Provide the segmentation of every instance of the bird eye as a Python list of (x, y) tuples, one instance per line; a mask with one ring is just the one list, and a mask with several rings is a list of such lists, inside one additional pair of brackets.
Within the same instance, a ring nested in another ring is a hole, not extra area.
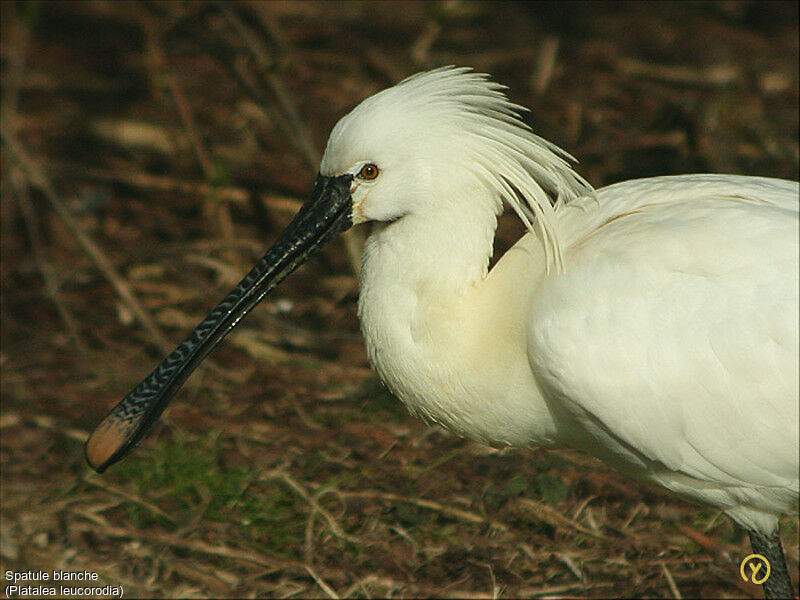
[(368, 164), (363, 165), (358, 174), (358, 177), (365, 180), (372, 180), (376, 179), (379, 173), (379, 169), (376, 165), (371, 163), (366, 163)]

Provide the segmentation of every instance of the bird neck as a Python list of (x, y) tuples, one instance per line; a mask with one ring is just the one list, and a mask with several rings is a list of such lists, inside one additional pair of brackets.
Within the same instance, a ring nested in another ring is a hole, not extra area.
[[(369, 360), (386, 385), (414, 414), (439, 423), (458, 434), (493, 444), (549, 443), (553, 427), (545, 406), (535, 391), (532, 398), (519, 392), (535, 388), (524, 349), (524, 328), (518, 327), (528, 306), (527, 297), (532, 278), (514, 278), (515, 269), (495, 269), (486, 277), (497, 223), (493, 205), (487, 202), (483, 209), (457, 210), (426, 218), (408, 215), (392, 223), (378, 225), (367, 240), (362, 261), (359, 304), (359, 315)], [(529, 252), (517, 252), (507, 258), (528, 265)]]
[[(449, 214), (425, 218), (410, 213), (394, 222), (378, 224), (366, 241), (362, 261), (359, 301), (359, 314), (368, 352), (391, 351), (406, 358), (413, 353), (438, 350), (437, 354), (444, 353), (459, 331), (458, 313), (468, 296), (481, 285), (486, 277), (496, 223), (496, 216), (488, 210), (482, 216), (473, 211), (461, 212), (453, 211)], [(378, 355), (370, 357), (380, 372)]]
[(396, 221), (376, 225), (367, 242), (362, 262), (363, 288), (376, 283), (384, 287), (404, 286), (419, 293), (432, 288), (441, 294), (460, 296), (480, 283), (486, 276), (491, 255), (497, 222), (496, 216), (489, 209), (478, 215), (474, 210), (469, 214), (452, 210), (429, 216), (407, 215)]

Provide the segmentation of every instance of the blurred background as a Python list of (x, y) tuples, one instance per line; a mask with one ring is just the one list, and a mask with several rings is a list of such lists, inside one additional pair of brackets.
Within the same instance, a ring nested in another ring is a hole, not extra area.
[[(282, 284), (190, 380), (151, 436), (132, 456), (99, 477), (83, 461), (82, 444), (97, 421), (196, 325), (272, 242), (310, 190), (329, 128), (361, 99), (418, 71), (449, 64), (472, 66), (508, 86), (510, 99), (531, 109), (526, 119), (536, 131), (580, 159), (579, 170), (595, 187), (635, 177), (700, 171), (798, 178), (798, 5), (794, 2), (446, 2), (2, 2), (2, 201), (0, 208), (2, 367), (0, 570), (91, 570), (103, 585), (123, 585), (125, 597), (760, 597), (760, 589), (740, 580), (739, 561), (750, 551), (745, 535), (722, 516), (638, 484), (577, 453), (486, 448), (410, 418), (368, 368), (356, 317), (357, 282), (347, 244), (339, 240)], [(797, 518), (783, 520), (784, 544), (797, 586)], [(501, 254), (523, 232), (513, 215), (502, 218), (496, 252)]]

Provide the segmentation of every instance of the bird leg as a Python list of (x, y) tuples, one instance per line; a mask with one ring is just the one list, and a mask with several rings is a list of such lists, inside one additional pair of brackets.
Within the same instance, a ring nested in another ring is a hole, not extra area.
[(753, 552), (761, 555), (769, 561), (771, 571), (767, 580), (762, 583), (766, 599), (781, 598), (795, 598), (795, 592), (793, 591), (780, 538), (779, 530), (777, 530), (770, 537), (754, 531), (748, 531)]

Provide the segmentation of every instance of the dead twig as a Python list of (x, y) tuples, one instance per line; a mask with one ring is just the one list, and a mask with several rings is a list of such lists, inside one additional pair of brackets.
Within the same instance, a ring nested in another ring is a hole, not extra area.
[[(341, 596), (345, 598), (349, 598), (353, 596), (354, 592), (360, 590), (364, 597), (374, 597), (376, 596), (391, 597), (395, 596), (390, 591), (401, 590), (408, 585), (385, 577), (380, 577), (376, 575), (369, 575), (352, 584)], [(381, 594), (369, 594), (367, 586), (380, 586), (386, 590)], [(425, 594), (429, 596), (434, 594)], [(421, 592), (419, 595), (423, 595)]]
[[(63, 221), (76, 238), (81, 246), (104, 276), (112, 285), (129, 309), (147, 331), (153, 344), (165, 353), (171, 352), (173, 346), (162, 333), (156, 321), (138, 300), (130, 285), (116, 270), (107, 256), (91, 236), (81, 228), (55, 192), (51, 183), (44, 173), (21, 146), (4, 114), (0, 130), (3, 140), (17, 159), (20, 165), (27, 175), (30, 182), (40, 189)], [(204, 366), (230, 380), (236, 381), (236, 377), (229, 370), (221, 369), (213, 360), (207, 360)], [(191, 382), (189, 386), (200, 385)]]
[(578, 580), (583, 582), (585, 578), (583, 571), (580, 566), (575, 563), (570, 556), (564, 553), (557, 552), (553, 554), (557, 558), (563, 563)]
[(26, 423), (32, 423), (37, 427), (60, 433), (69, 438), (82, 443), (87, 439), (88, 433), (80, 429), (65, 427), (59, 424), (51, 417), (44, 415), (35, 415), (24, 418), (17, 413), (5, 413), (0, 421), (0, 429), (17, 426)]
[(97, 516), (83, 511), (74, 511), (77, 515), (85, 518), (90, 523), (73, 525), (80, 531), (90, 533), (94, 536), (103, 535), (114, 538), (140, 540), (160, 546), (164, 545), (183, 550), (211, 555), (254, 564), (273, 572), (290, 569), (295, 570), (305, 570), (305, 564), (295, 561), (285, 561), (265, 556), (252, 549), (242, 550), (223, 545), (216, 545), (171, 534), (164, 531), (157, 531), (152, 533), (139, 529), (129, 529), (115, 526), (106, 520), (98, 523)]
[(559, 46), (559, 40), (554, 36), (547, 35), (542, 40), (536, 62), (536, 67), (531, 80), (534, 91), (539, 95), (543, 95), (548, 87), (553, 75), (555, 67)]
[(535, 588), (523, 588), (519, 590), (519, 595), (523, 597), (554, 597), (566, 595), (570, 597), (574, 596), (568, 592), (579, 590), (584, 592), (590, 589), (594, 589), (608, 587), (614, 587), (613, 582), (602, 582), (585, 585), (579, 583), (554, 586), (547, 586)]
[(305, 569), (314, 580), (317, 584), (325, 593), (328, 597), (334, 600), (338, 600), (340, 597), (316, 572), (309, 564), (305, 565)]
[(417, 65), (422, 66), (426, 66), (430, 60), (430, 51), (442, 31), (442, 27), (436, 20), (430, 20), (426, 23), (425, 28), (412, 45), (410, 49), (410, 53)]
[(663, 560), (659, 562), (662, 572), (666, 579), (671, 593), (673, 597), (677, 600), (682, 600), (682, 597), (677, 587), (672, 575), (667, 567), (665, 562)]
[(230, 581), (224, 581), (211, 567), (211, 565), (203, 565), (197, 566), (176, 561), (171, 561), (168, 568), (175, 570), (175, 572), (191, 581), (198, 581), (211, 590), (213, 594), (222, 597), (227, 593), (230, 593), (230, 588), (236, 585), (232, 586)]
[(602, 534), (591, 530), (584, 527), (560, 513), (551, 507), (527, 498), (518, 498), (514, 503), (513, 508), (514, 510), (525, 513), (553, 526), (557, 528), (567, 527), (581, 533), (602, 539), (606, 537)]
[(294, 491), (310, 505), (314, 511), (319, 513), (325, 519), (334, 535), (342, 539), (353, 542), (359, 542), (359, 540), (345, 533), (334, 517), (326, 510), (295, 480), (286, 472), (278, 469), (266, 472), (258, 479), (261, 481), (267, 481), (275, 479), (283, 482)]
[(619, 529), (624, 530), (628, 529), (636, 517), (643, 511), (648, 512), (648, 507), (644, 503), (640, 502), (631, 510), (628, 517)]
[(313, 539), (314, 535), (314, 524), (317, 513), (316, 511), (310, 511), (306, 523), (305, 533), (304, 556), (306, 563), (310, 565), (313, 561), (314, 549)]
[[(12, 169), (9, 178), (15, 193), (15, 197), (24, 221), (33, 251), (35, 261), (44, 281), (46, 294), (50, 297), (79, 352), (85, 353), (87, 348), (80, 335), (78, 325), (69, 308), (61, 296), (55, 272), (49, 260), (38, 223), (34, 206), (30, 199), (26, 183), (17, 169)], [(8, 58), (10, 65), (8, 83), (4, 87), (2, 99), (2, 113), (11, 128), (17, 114), (19, 91), (24, 78), (30, 30), (17, 18), (17, 10), (12, 10), (11, 39), (9, 46)]]
[[(216, 177), (216, 171), (210, 156), (203, 143), (199, 134), (192, 110), (174, 74), (170, 68), (166, 57), (160, 45), (161, 34), (154, 20), (148, 18), (144, 20), (147, 42), (147, 47), (152, 60), (154, 71), (160, 75), (174, 100), (178, 114), (203, 171), (207, 181), (214, 181)], [(204, 210), (208, 223), (216, 223), (216, 228), (221, 238), (227, 241), (234, 239), (234, 228), (230, 210), (227, 204), (220, 202), (216, 195), (216, 191), (212, 187), (209, 194), (204, 195)], [(238, 254), (229, 250), (226, 254), (226, 261), (238, 266), (240, 261)]]
[(673, 148), (685, 153), (688, 148), (687, 134), (683, 131), (675, 130), (661, 133), (648, 134), (642, 133), (593, 144), (587, 144), (580, 147), (578, 151), (582, 157), (592, 157), (607, 156), (612, 153), (617, 152), (640, 150), (663, 147)]
[(231, 5), (227, 3), (220, 3), (219, 6), (223, 14), (250, 51), (269, 88), (274, 95), (290, 126), (291, 131), (300, 151), (311, 169), (316, 170), (321, 159), (321, 155), (314, 144), (311, 134), (302, 120), (297, 104), (279, 74), (275, 72), (275, 61), (271, 58), (261, 42), (245, 25)]
[(33, 204), (29, 198), (27, 186), (18, 176), (18, 172), (12, 172), (10, 178), (16, 193), (15, 197), (24, 221), (33, 251), (34, 259), (44, 281), (46, 293), (56, 307), (57, 311), (78, 351), (82, 354), (89, 352), (80, 334), (80, 329), (75, 318), (67, 305), (62, 298), (59, 290), (60, 286), (56, 279), (55, 270), (47, 257)]
[(87, 232), (82, 229), (56, 193), (49, 180), (41, 169), (26, 152), (12, 131), (11, 127), (4, 115), (0, 129), (2, 139), (12, 153), (16, 157), (31, 183), (40, 189), (55, 211), (75, 237), (81, 246), (138, 320), (146, 330), (152, 342), (164, 352), (168, 352), (172, 349), (170, 344), (146, 309), (140, 303), (123, 277), (121, 277), (106, 254)]
[(489, 574), (491, 583), (491, 593), (484, 595), (487, 597), (495, 600), (499, 597), (503, 590), (502, 586), (498, 586), (494, 572), (491, 563), (468, 559), (468, 563), (478, 566), (487, 570)]
[[(706, 551), (710, 556), (730, 562), (731, 560), (730, 549), (725, 547), (720, 541), (697, 531), (688, 526), (681, 524), (677, 525), (678, 530), (695, 543)], [(715, 517), (712, 521), (717, 518)]]
[[(301, 118), (297, 103), (284, 83), (282, 78), (275, 68), (275, 61), (271, 59), (263, 45), (244, 24), (230, 4), (221, 2), (220, 7), (225, 17), (240, 36), (254, 58), (258, 67), (285, 117), (290, 139), (294, 140), (310, 168), (316, 173), (322, 157), (314, 143), (310, 132)], [(344, 233), (343, 237), (353, 273), (357, 276), (360, 270), (361, 254), (363, 247), (363, 238), (358, 231), (349, 230)], [(273, 22), (269, 30), (272, 35), (277, 34), (282, 38), (278, 24)], [(259, 99), (253, 98), (260, 104)]]
[(206, 182), (181, 180), (166, 176), (154, 175), (136, 171), (110, 170), (73, 164), (62, 164), (57, 166), (57, 171), (60, 176), (74, 177), (96, 181), (121, 184), (143, 190), (203, 196), (213, 193), (221, 200), (238, 204), (246, 204), (250, 195), (245, 189), (229, 186), (216, 188)]
[(157, 80), (164, 81), (164, 86), (173, 98), (178, 115), (189, 139), (192, 148), (204, 173), (208, 179), (213, 179), (214, 169), (210, 156), (201, 140), (191, 108), (174, 74), (168, 65), (168, 61), (159, 43), (160, 35), (153, 23), (148, 20), (145, 27), (147, 35), (147, 48), (151, 58), (152, 67), (157, 75)]
[(618, 71), (622, 74), (629, 77), (643, 77), (681, 85), (696, 86), (725, 87), (735, 84), (741, 77), (741, 72), (735, 65), (727, 64), (713, 65), (703, 68), (695, 68), (678, 65), (660, 65), (626, 57), (618, 60), (615, 65)]
[(390, 493), (371, 491), (362, 491), (360, 492), (341, 492), (344, 497), (349, 498), (371, 498), (395, 502), (399, 502), (413, 504), (417, 506), (435, 511), (456, 519), (474, 523), (487, 524), (494, 529), (505, 532), (509, 530), (508, 526), (500, 522), (489, 520), (475, 513), (450, 507), (440, 503), (433, 501), (416, 498), (406, 497)]
[(91, 485), (99, 488), (145, 508), (172, 523), (176, 523), (176, 520), (157, 506), (136, 495), (110, 485), (93, 473), (91, 473), (84, 477), (84, 481)]
[(3, 81), (2, 112), (4, 116), (12, 115), (16, 113), (17, 104), (25, 73), (25, 69), (30, 32), (29, 28), (24, 25), (17, 15), (17, 10), (9, 10), (12, 16), (11, 23), (8, 27), (9, 33), (7, 43), (7, 54), (4, 52), (9, 64), (9, 74)]
[[(242, 205), (247, 204), (250, 199), (250, 192), (242, 188), (230, 186), (216, 188), (206, 182), (181, 180), (167, 176), (153, 175), (145, 172), (110, 170), (63, 163), (57, 167), (59, 175), (124, 185), (147, 191), (151, 190), (169, 193), (177, 193), (195, 196), (204, 196), (214, 193), (216, 200)], [(299, 198), (273, 194), (263, 194), (259, 196), (258, 201), (272, 210), (291, 215), (296, 213), (303, 201)], [(234, 247), (249, 242), (234, 240), (209, 241), (204, 243)]]

